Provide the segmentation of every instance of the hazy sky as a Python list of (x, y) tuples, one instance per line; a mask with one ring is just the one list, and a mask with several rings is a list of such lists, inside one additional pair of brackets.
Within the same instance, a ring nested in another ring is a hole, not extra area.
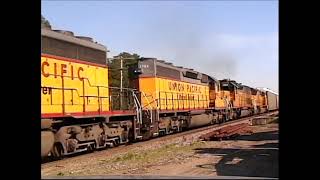
[(206, 73), (219, 79), (229, 78), (253, 87), (267, 87), (278, 92), (278, 1), (155, 1), (151, 2), (143, 1), (123, 1), (50, 1), (42, 1), (42, 14), (51, 24), (53, 29), (71, 30), (77, 35), (92, 37), (96, 41), (107, 46), (110, 51), (109, 57), (122, 52), (136, 53), (144, 57), (154, 57), (171, 62), (175, 65), (182, 66)]

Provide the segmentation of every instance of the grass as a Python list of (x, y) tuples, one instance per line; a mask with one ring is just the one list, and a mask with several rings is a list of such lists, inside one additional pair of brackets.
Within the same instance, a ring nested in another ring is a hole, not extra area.
[(56, 175), (59, 176), (64, 176), (64, 173), (60, 172)]
[(134, 149), (130, 150), (123, 154), (115, 156), (111, 158), (105, 159), (101, 159), (98, 163), (95, 169), (84, 169), (80, 171), (70, 172), (59, 172), (56, 176), (73, 176), (82, 175), (86, 174), (86, 175), (99, 172), (98, 174), (105, 174), (114, 173), (115, 170), (120, 170), (120, 171), (124, 170), (133, 169), (139, 169), (142, 167), (147, 167), (153, 163), (164, 162), (175, 160), (179, 156), (180, 159), (187, 155), (192, 154), (194, 149), (204, 145), (203, 142), (195, 142), (188, 145), (183, 145), (185, 146), (174, 144), (166, 145), (156, 149), (150, 150), (146, 150), (138, 151)]
[(176, 154), (186, 153), (190, 153), (195, 148), (200, 146), (204, 143), (202, 142), (195, 142), (191, 144), (184, 146), (178, 146), (175, 144), (166, 145), (158, 149), (154, 150), (148, 150), (140, 152), (136, 152), (130, 151), (120, 156), (105, 160), (101, 160), (101, 164), (108, 163), (132, 163), (130, 162), (139, 163), (148, 163), (153, 161), (156, 160), (168, 158), (172, 158), (176, 156)]
[(275, 118), (272, 122), (273, 123), (278, 123), (279, 121), (279, 117)]

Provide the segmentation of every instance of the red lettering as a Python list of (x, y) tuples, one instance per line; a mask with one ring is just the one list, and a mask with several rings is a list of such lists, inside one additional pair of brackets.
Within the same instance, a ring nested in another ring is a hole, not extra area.
[(173, 84), (173, 90), (176, 90), (177, 86), (177, 83), (175, 81)]
[(42, 63), (42, 68), (41, 66), (42, 70), (42, 73), (44, 77), (48, 77), (49, 75), (49, 73), (45, 73), (44, 68), (44, 66), (49, 66), (49, 63), (45, 61), (45, 62)]
[(67, 65), (65, 64), (61, 64), (61, 76), (62, 78), (64, 74), (68, 72), (67, 71), (65, 68), (67, 68)]
[(71, 64), (71, 79), (73, 80), (74, 79), (73, 70), (73, 66)]
[(79, 67), (78, 72), (78, 77), (80, 81), (83, 81), (84, 78), (80, 77), (80, 70), (83, 71), (83, 68), (81, 67)]
[(57, 78), (57, 65), (58, 64), (54, 63), (54, 77)]

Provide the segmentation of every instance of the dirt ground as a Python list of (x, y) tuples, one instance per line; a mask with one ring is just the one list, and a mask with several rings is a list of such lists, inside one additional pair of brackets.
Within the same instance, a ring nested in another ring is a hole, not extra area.
[(196, 175), (227, 176), (266, 177), (278, 177), (278, 133), (276, 124), (271, 124), (264, 126), (254, 127), (255, 134), (248, 136), (242, 136), (235, 139), (236, 140), (223, 141), (219, 143), (215, 142), (207, 142), (201, 146), (194, 149), (193, 153), (189, 160), (185, 163), (177, 164), (172, 164), (164, 166), (155, 166), (146, 174), (173, 175), (183, 175), (192, 176)]
[(272, 124), (253, 126), (250, 127), (255, 134), (239, 136), (231, 140), (215, 141), (198, 141), (187, 144), (173, 144), (158, 148), (154, 150), (138, 150), (134, 149), (122, 154), (116, 154), (111, 157), (98, 156), (77, 161), (69, 162), (63, 164), (47, 165), (42, 165), (42, 171), (41, 173), (43, 177), (62, 176), (106, 175), (150, 175), (173, 176), (179, 175), (188, 176), (234, 176), (257, 177), (278, 177), (278, 123), (272, 123)]

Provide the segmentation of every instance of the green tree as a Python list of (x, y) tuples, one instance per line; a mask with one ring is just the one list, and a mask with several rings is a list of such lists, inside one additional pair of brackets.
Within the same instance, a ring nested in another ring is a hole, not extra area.
[[(132, 54), (125, 52), (123, 52), (118, 55), (113, 57), (109, 62), (109, 84), (111, 87), (120, 88), (121, 86), (121, 57), (123, 60), (123, 80), (122, 82), (123, 88), (133, 88), (132, 82), (133, 74), (133, 70), (138, 64), (140, 57), (139, 55), (134, 53)], [(122, 97), (123, 95), (123, 105), (122, 109), (129, 109), (132, 107), (133, 103), (132, 96), (130, 96), (130, 94), (127, 90), (123, 90)], [(113, 101), (112, 102), (112, 108), (115, 110), (120, 108), (120, 104), (119, 97), (120, 93), (119, 89), (112, 89), (110, 90), (112, 97)]]
[(51, 28), (51, 26), (48, 20), (45, 19), (43, 15), (41, 15), (41, 26), (42, 28), (45, 27)]
[(132, 54), (125, 52), (123, 52), (121, 53), (113, 58), (113, 59), (109, 61), (109, 70), (110, 68), (109, 74), (110, 72), (109, 79), (110, 85), (114, 87), (120, 87), (120, 81), (121, 83), (120, 77), (121, 79), (120, 73), (120, 69), (121, 65), (120, 58), (124, 59), (123, 60), (123, 87), (126, 88), (132, 88), (130, 85), (130, 80), (133, 75), (133, 73), (131, 67), (136, 67), (140, 58), (140, 56), (139, 55), (134, 53)]

